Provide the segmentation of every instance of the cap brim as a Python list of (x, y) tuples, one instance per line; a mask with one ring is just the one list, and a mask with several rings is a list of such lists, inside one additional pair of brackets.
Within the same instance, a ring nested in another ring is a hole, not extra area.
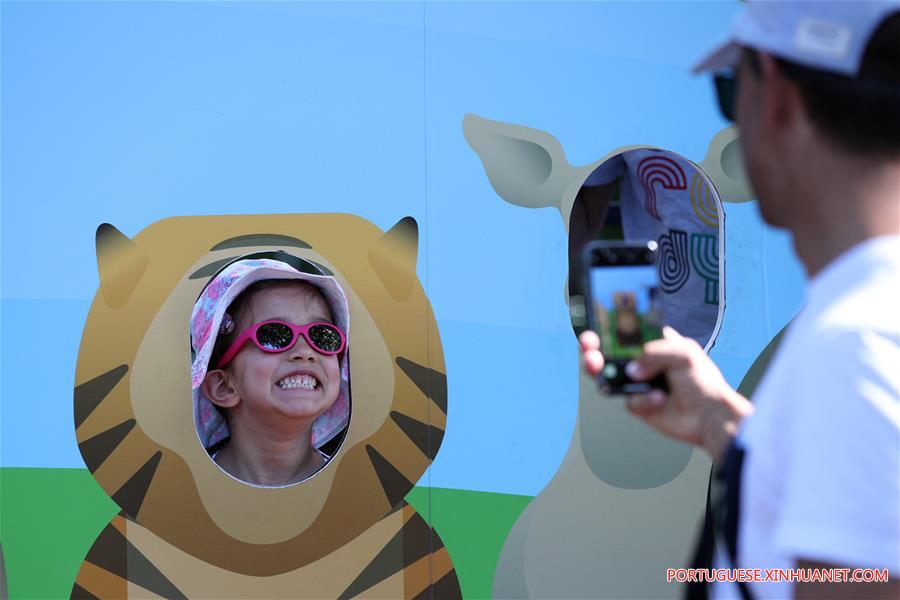
[(728, 41), (718, 46), (703, 59), (692, 68), (692, 74), (698, 74), (703, 72), (727, 69), (736, 67), (739, 62), (741, 54), (741, 46), (733, 41)]

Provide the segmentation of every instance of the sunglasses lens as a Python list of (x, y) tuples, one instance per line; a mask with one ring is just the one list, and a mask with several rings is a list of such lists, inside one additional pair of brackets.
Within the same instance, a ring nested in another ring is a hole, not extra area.
[(719, 108), (724, 118), (730, 121), (735, 121), (735, 111), (734, 111), (737, 83), (735, 77), (726, 75), (717, 75), (714, 79)]
[(342, 343), (340, 333), (335, 327), (326, 325), (313, 325), (308, 331), (308, 335), (313, 345), (323, 352), (332, 353), (338, 352), (341, 348)]
[(268, 323), (259, 327), (256, 333), (256, 338), (259, 344), (264, 348), (272, 350), (281, 350), (288, 347), (292, 344), (294, 336), (290, 328), (285, 325), (277, 323)]

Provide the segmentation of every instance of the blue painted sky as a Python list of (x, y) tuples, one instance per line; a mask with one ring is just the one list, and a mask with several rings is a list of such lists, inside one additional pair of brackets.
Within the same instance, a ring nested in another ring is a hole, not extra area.
[[(497, 198), (460, 129), (465, 113), (539, 128), (559, 138), (572, 164), (588, 164), (622, 145), (651, 144), (700, 162), (711, 138), (724, 124), (715, 111), (709, 80), (690, 76), (688, 67), (721, 36), (740, 3), (724, 2), (478, 3), (222, 3), (2, 2), (2, 322), (2, 399), (0, 457), (4, 466), (82, 467), (71, 426), (74, 367), (85, 315), (97, 285), (93, 240), (97, 225), (109, 221), (130, 236), (159, 219), (178, 215), (340, 211), (359, 215), (386, 229), (408, 214), (420, 224), (419, 271), (441, 328), (450, 386), (450, 412), (444, 445), (423, 484), (535, 495), (554, 474), (569, 444), (577, 408), (577, 350), (563, 299), (567, 268), (565, 232), (557, 212), (512, 206)], [(712, 353), (734, 385), (771, 336), (792, 316), (802, 297), (802, 277), (785, 234), (764, 227), (752, 203), (726, 206), (726, 323)], [(34, 322), (55, 332), (50, 349), (32, 334)], [(537, 385), (533, 373), (553, 378), (554, 386)], [(496, 339), (515, 351), (498, 353)]]

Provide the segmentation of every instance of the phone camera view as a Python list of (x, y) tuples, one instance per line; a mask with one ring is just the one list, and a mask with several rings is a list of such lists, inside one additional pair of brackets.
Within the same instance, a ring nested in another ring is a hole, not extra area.
[(609, 359), (629, 359), (641, 356), (644, 342), (660, 338), (663, 321), (660, 293), (657, 284), (656, 269), (654, 265), (622, 265), (609, 264), (591, 269), (591, 283), (594, 320), (603, 343), (603, 354)]

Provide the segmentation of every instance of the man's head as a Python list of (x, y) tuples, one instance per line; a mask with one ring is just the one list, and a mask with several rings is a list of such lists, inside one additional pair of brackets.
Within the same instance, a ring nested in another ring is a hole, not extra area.
[(696, 71), (734, 68), (736, 89), (729, 89), (727, 80), (717, 82), (724, 110), (733, 100), (748, 172), (759, 199), (764, 218), (775, 226), (787, 226), (809, 216), (802, 203), (789, 202), (824, 166), (823, 153), (840, 160), (870, 165), (900, 161), (900, 11), (894, 2), (752, 2), (735, 24), (728, 41), (697, 66)]

